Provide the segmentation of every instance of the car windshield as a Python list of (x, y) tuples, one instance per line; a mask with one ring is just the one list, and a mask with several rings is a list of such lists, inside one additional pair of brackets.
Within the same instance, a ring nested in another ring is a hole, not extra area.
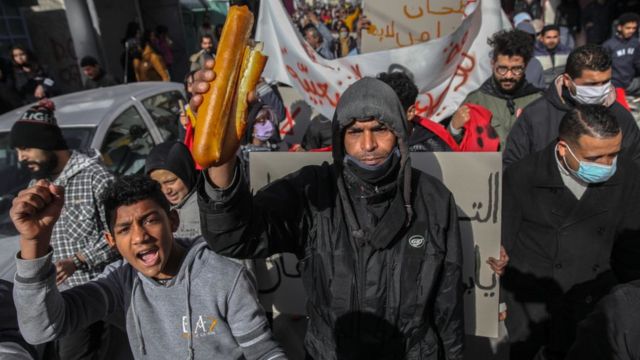
[[(18, 235), (9, 217), (9, 212), (13, 199), (18, 192), (26, 188), (31, 178), (27, 169), (19, 166), (16, 151), (10, 148), (9, 141), (10, 132), (0, 132), (0, 180), (0, 216), (0, 238), (8, 236)], [(66, 128), (62, 127), (62, 132), (70, 149), (85, 149), (89, 147), (95, 128), (91, 127), (82, 127)]]

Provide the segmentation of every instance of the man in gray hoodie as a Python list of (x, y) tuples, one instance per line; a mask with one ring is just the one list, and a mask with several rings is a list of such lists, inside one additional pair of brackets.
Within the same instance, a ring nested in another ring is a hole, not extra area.
[(195, 242), (189, 248), (186, 242), (175, 240), (172, 233), (180, 226), (177, 213), (172, 211), (157, 182), (142, 176), (124, 176), (110, 186), (102, 197), (107, 218), (106, 240), (111, 247), (116, 247), (126, 262), (97, 279), (62, 292), (55, 287), (55, 274), (50, 243), (51, 233), (64, 204), (64, 188), (40, 179), (35, 186), (22, 191), (14, 201), (10, 215), (20, 235), (21, 250), (17, 255), (17, 269), (14, 288), (14, 297), (21, 333), (29, 343), (35, 344), (50, 341), (96, 321), (109, 319), (116, 321), (124, 316), (131, 349), (136, 359), (271, 359), (284, 358), (284, 354), (273, 339), (253, 284), (243, 267), (208, 250), (204, 241)]

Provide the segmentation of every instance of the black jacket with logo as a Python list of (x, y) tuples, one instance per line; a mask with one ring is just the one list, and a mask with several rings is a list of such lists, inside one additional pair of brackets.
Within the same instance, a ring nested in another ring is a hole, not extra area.
[(640, 268), (637, 264), (640, 257), (637, 244), (640, 233), (640, 213), (637, 209), (637, 200), (640, 196), (640, 171), (635, 163), (620, 157), (614, 177), (603, 183), (590, 185), (579, 201), (563, 183), (555, 155), (555, 143), (506, 169), (504, 179), (502, 243), (511, 259), (501, 282), (507, 299), (508, 315), (506, 322), (511, 342), (511, 355), (520, 360), (531, 359), (543, 344), (552, 354), (561, 355), (567, 351), (574, 339), (577, 324), (592, 310), (599, 299), (608, 293), (618, 281), (618, 277), (626, 278), (631, 271)]
[[(236, 175), (230, 187), (223, 190), (216, 189), (203, 177), (198, 190), (204, 236), (214, 251), (224, 255), (243, 258), (263, 258), (276, 253), (294, 253), (300, 261), (303, 282), (308, 298), (307, 311), (310, 318), (305, 341), (306, 352), (314, 359), (462, 359), (464, 331), (462, 297), (461, 247), (455, 201), (447, 188), (435, 178), (410, 168), (404, 112), (392, 89), (378, 80), (366, 78), (355, 84), (343, 94), (334, 119), (334, 164), (306, 167), (272, 183), (255, 194), (251, 194), (243, 176)], [(382, 186), (367, 185), (343, 167), (342, 133), (350, 122), (348, 113), (360, 118), (376, 117), (391, 127), (398, 137), (401, 159), (394, 169), (393, 180)], [(410, 197), (410, 207), (405, 203), (407, 193)]]

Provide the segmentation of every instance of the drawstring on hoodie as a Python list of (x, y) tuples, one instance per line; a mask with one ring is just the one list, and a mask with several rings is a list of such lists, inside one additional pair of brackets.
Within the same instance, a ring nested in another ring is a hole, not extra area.
[[(136, 310), (135, 299), (135, 294), (141, 280), (136, 276), (133, 285), (131, 297), (131, 304), (132, 312), (136, 329), (136, 335), (140, 342), (139, 349), (142, 354), (146, 356), (146, 350), (145, 343), (138, 315)], [(188, 342), (188, 353), (187, 360), (194, 360), (193, 338), (191, 323), (190, 291), (190, 267), (187, 265), (186, 270), (186, 310), (189, 325)]]
[(135, 299), (135, 295), (136, 291), (139, 286), (140, 279), (136, 275), (133, 285), (131, 297), (131, 302), (132, 314), (134, 319), (136, 330), (136, 335), (140, 342), (139, 349), (142, 355), (146, 355), (146, 349), (143, 335), (141, 329), (140, 321), (136, 310)]
[(187, 360), (193, 360), (194, 356), (193, 343), (193, 335), (191, 323), (191, 318), (190, 295), (190, 266), (186, 266), (185, 282), (186, 292), (186, 312), (188, 320), (189, 331), (188, 336), (188, 355)]

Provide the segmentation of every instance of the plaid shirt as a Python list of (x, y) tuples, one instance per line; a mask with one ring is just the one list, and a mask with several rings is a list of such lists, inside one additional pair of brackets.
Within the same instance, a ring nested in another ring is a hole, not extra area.
[(65, 203), (60, 217), (53, 228), (51, 243), (54, 250), (53, 261), (70, 258), (77, 252), (86, 260), (87, 270), (78, 269), (73, 275), (66, 280), (65, 284), (71, 287), (85, 283), (100, 274), (106, 265), (116, 259), (118, 255), (116, 251), (109, 248), (103, 234), (106, 227), (106, 219), (100, 196), (114, 178), (100, 162), (99, 155), (93, 149), (89, 153), (73, 152), (62, 172), (53, 182), (57, 185), (65, 186)]

